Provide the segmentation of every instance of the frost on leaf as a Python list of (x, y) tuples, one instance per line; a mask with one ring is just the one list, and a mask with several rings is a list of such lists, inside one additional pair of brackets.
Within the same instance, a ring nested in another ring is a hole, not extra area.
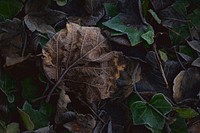
[(101, 33), (100, 29), (95, 27), (86, 27), (77, 25), (73, 23), (68, 23), (66, 28), (57, 33), (47, 44), (43, 51), (43, 66), (46, 73), (50, 79), (57, 81), (63, 74), (62, 82), (66, 86), (72, 91), (79, 93), (90, 102), (102, 99), (108, 98), (117, 90), (116, 83), (116, 79), (119, 78), (120, 72), (124, 70), (125, 66), (123, 62), (122, 63), (123, 58), (119, 52), (114, 51), (110, 51), (109, 45), (104, 37)]

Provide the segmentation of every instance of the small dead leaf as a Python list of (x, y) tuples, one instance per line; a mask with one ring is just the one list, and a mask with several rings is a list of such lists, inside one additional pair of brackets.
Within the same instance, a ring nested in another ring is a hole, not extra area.
[(110, 51), (109, 45), (108, 45), (106, 40), (102, 34), (100, 29), (95, 27), (82, 27), (77, 24), (69, 23), (66, 28), (57, 33), (47, 44), (43, 51), (44, 58), (43, 59), (43, 67), (50, 79), (59, 80), (60, 76), (64, 74), (64, 76), (62, 80), (65, 84), (70, 90), (80, 94), (84, 97), (90, 102), (107, 98), (117, 90), (116, 84), (115, 82), (118, 77), (119, 79), (119, 73), (125, 69), (125, 62), (122, 62), (123, 58), (120, 52)]
[(96, 13), (96, 14), (91, 15), (81, 19), (83, 24), (89, 26), (95, 26), (105, 14), (105, 12), (103, 8), (99, 9)]
[(63, 113), (65, 113), (67, 106), (71, 101), (68, 95), (66, 94), (65, 93), (65, 89), (62, 88), (60, 94), (59, 99), (57, 105), (57, 109), (55, 118), (55, 122), (56, 124), (60, 124), (62, 122), (62, 118), (61, 118)]
[(30, 56), (31, 55), (28, 55), (24, 57), (6, 57), (6, 61), (5, 66), (7, 67), (12, 66), (16, 64), (21, 63), (28, 59)]
[(77, 114), (77, 119), (74, 121), (66, 123), (63, 125), (65, 128), (74, 133), (92, 133), (94, 126), (95, 128), (96, 122), (96, 121), (94, 117), (88, 114), (85, 115), (81, 114)]
[(200, 57), (197, 58), (197, 59), (192, 62), (192, 66), (200, 67)]
[(192, 98), (190, 97), (194, 98), (197, 97), (198, 91), (199, 93), (200, 74), (197, 68), (189, 68), (188, 70), (182, 71), (178, 74), (174, 80), (173, 93), (173, 97), (176, 102), (178, 102), (186, 98)]
[(200, 52), (200, 41), (194, 40), (190, 41), (187, 41), (187, 42), (191, 48), (192, 48), (198, 52)]
[(3, 22), (0, 23), (0, 30), (3, 32), (0, 32), (0, 53), (3, 58), (10, 57), (20, 57), (23, 46), (23, 44), (25, 36), (23, 33), (24, 27), (23, 28), (21, 20), (17, 19), (18, 18), (13, 18), (13, 20), (7, 20)]
[(27, 15), (24, 17), (24, 21), (26, 25), (29, 29), (29, 30), (33, 32), (36, 31), (43, 33), (55, 34), (55, 31), (53, 27), (47, 24), (46, 23), (43, 19), (40, 18), (42, 17), (36, 17), (32, 15)]
[[(60, 21), (66, 17), (66, 14), (63, 12), (50, 9), (46, 7), (43, 7), (43, 9), (38, 8), (28, 11), (27, 10), (28, 14), (24, 17), (24, 21), (29, 30), (33, 32), (36, 31), (43, 33), (46, 33), (50, 35), (51, 36), (55, 34), (55, 29), (51, 26), (53, 25)], [(37, 1), (28, 0), (35, 5), (37, 4)], [(30, 8), (29, 5), (28, 7)]]
[(49, 126), (41, 128), (40, 128), (34, 131), (37, 133), (51, 133), (52, 132), (53, 133), (53, 126)]
[(200, 133), (200, 121), (195, 122), (197, 123), (192, 124), (189, 128), (189, 132), (192, 133)]
[[(181, 88), (181, 82), (183, 81), (185, 73), (185, 71), (181, 71), (176, 77), (174, 80), (173, 92), (173, 96), (175, 100), (175, 101), (179, 101), (183, 96)], [(177, 88), (179, 89), (176, 89)]]

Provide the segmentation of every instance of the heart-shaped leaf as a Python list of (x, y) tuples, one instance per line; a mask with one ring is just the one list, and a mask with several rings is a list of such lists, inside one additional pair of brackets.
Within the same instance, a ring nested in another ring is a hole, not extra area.
[(160, 130), (164, 127), (165, 119), (163, 116), (170, 112), (172, 109), (172, 105), (167, 100), (164, 96), (163, 94), (157, 94), (153, 96), (149, 103), (147, 103), (144, 101), (137, 101), (133, 103), (132, 102), (131, 109), (133, 116), (133, 122), (138, 125), (145, 124), (154, 129), (160, 129)]

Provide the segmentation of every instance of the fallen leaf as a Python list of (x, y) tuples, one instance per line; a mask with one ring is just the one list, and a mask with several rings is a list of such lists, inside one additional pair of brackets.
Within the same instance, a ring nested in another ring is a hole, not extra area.
[(28, 59), (30, 56), (31, 55), (28, 55), (24, 57), (6, 57), (6, 61), (5, 66), (7, 67), (15, 65), (19, 63), (21, 63)]
[(153, 0), (150, 0), (151, 3), (156, 11), (158, 11), (167, 7), (173, 3), (173, 0), (155, 0), (157, 1)]
[(199, 57), (192, 62), (192, 66), (200, 67), (200, 57)]
[(192, 133), (199, 133), (200, 131), (200, 127), (199, 129), (200, 125), (200, 121), (196, 121), (196, 122), (192, 124), (189, 128), (189, 132)]
[(46, 45), (43, 50), (43, 67), (50, 79), (58, 80), (63, 74), (62, 82), (64, 82), (66, 87), (67, 87), (72, 91), (79, 93), (84, 97), (90, 102), (102, 99), (109, 98), (117, 89), (115, 81), (119, 77), (119, 73), (125, 69), (125, 63), (123, 62), (123, 58), (119, 52), (111, 51), (107, 43), (106, 39), (102, 36), (99, 28), (93, 27), (82, 27), (78, 25), (73, 23), (69, 23), (66, 28), (57, 33)]
[(175, 77), (174, 81), (173, 90), (173, 97), (176, 102), (178, 102), (186, 98), (193, 98), (197, 97), (197, 95), (199, 91), (198, 87), (200, 84), (199, 85), (200, 78), (200, 74), (198, 69), (196, 68), (190, 68), (187, 70), (182, 71)]
[(105, 12), (103, 8), (99, 9), (96, 13), (97, 14), (93, 14), (89, 16), (87, 16), (83, 18), (81, 18), (81, 21), (84, 25), (89, 26), (93, 26), (97, 25), (97, 24), (100, 20), (105, 14)]
[(166, 27), (173, 28), (178, 28), (183, 26), (187, 24), (189, 21), (188, 22), (185, 16), (186, 14), (186, 10), (185, 10), (188, 5), (188, 2), (184, 1), (185, 2), (181, 1), (177, 1), (179, 0), (175, 1), (171, 6), (169, 6), (166, 8), (162, 10), (158, 13), (160, 18), (162, 22), (162, 25)]
[(0, 30), (4, 31), (0, 33), (0, 42), (1, 40), (0, 46), (0, 50), (1, 56), (5, 57), (3, 58), (10, 57), (20, 57), (22, 46), (23, 48), (23, 39), (24, 35), (22, 34), (23, 28), (22, 23), (19, 19), (15, 18), (12, 19), (14, 20), (7, 20), (3, 22), (0, 23)]
[[(46, 33), (51, 36), (50, 37), (54, 35), (55, 34), (55, 30), (52, 26), (66, 17), (66, 14), (63, 12), (55, 10), (53, 10), (49, 8), (47, 8), (48, 3), (44, 0), (38, 3), (38, 1), (30, 0), (26, 3), (25, 10), (26, 8), (26, 16), (24, 17), (24, 21), (29, 30), (33, 32), (36, 31), (43, 33)], [(33, 8), (34, 7), (36, 8)]]
[(191, 48), (192, 48), (198, 52), (200, 52), (200, 41), (194, 40), (190, 41), (187, 41), (187, 42)]
[(62, 123), (62, 116), (66, 111), (67, 106), (71, 101), (69, 97), (66, 93), (64, 89), (61, 89), (60, 95), (59, 98), (57, 105), (57, 109), (55, 119), (55, 123), (58, 124)]
[(88, 114), (84, 115), (82, 114), (77, 114), (76, 117), (77, 119), (74, 121), (66, 123), (63, 125), (65, 128), (74, 133), (92, 133), (93, 131), (94, 126), (95, 128), (96, 122), (96, 121), (93, 116), (92, 116)]
[(52, 126), (48, 126), (46, 127), (40, 128), (34, 131), (37, 133), (54, 133), (52, 128), (54, 127)]
[(19, 108), (17, 108), (20, 116), (23, 122), (26, 129), (30, 131), (32, 131), (34, 129), (34, 125), (29, 115), (21, 109)]

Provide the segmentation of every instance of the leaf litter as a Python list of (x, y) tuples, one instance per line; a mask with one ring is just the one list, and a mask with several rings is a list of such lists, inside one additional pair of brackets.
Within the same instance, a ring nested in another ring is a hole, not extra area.
[(10, 14), (4, 10), (0, 10), (0, 88), (0, 113), (1, 125), (0, 132), (42, 132), (108, 133), (126, 133), (133, 132), (137, 133), (158, 132), (181, 132), (185, 133), (190, 132), (199, 133), (199, 92), (199, 25), (198, 16), (200, 15), (198, 1), (180, 0), (145, 1), (137, 0), (112, 0), (96, 1), (86, 0), (82, 1), (74, 0), (65, 1), (55, 0), (50, 1), (42, 0), (30, 0), (14, 1), (1, 1), (0, 9), (7, 9), (5, 5), (9, 5), (13, 7)]

